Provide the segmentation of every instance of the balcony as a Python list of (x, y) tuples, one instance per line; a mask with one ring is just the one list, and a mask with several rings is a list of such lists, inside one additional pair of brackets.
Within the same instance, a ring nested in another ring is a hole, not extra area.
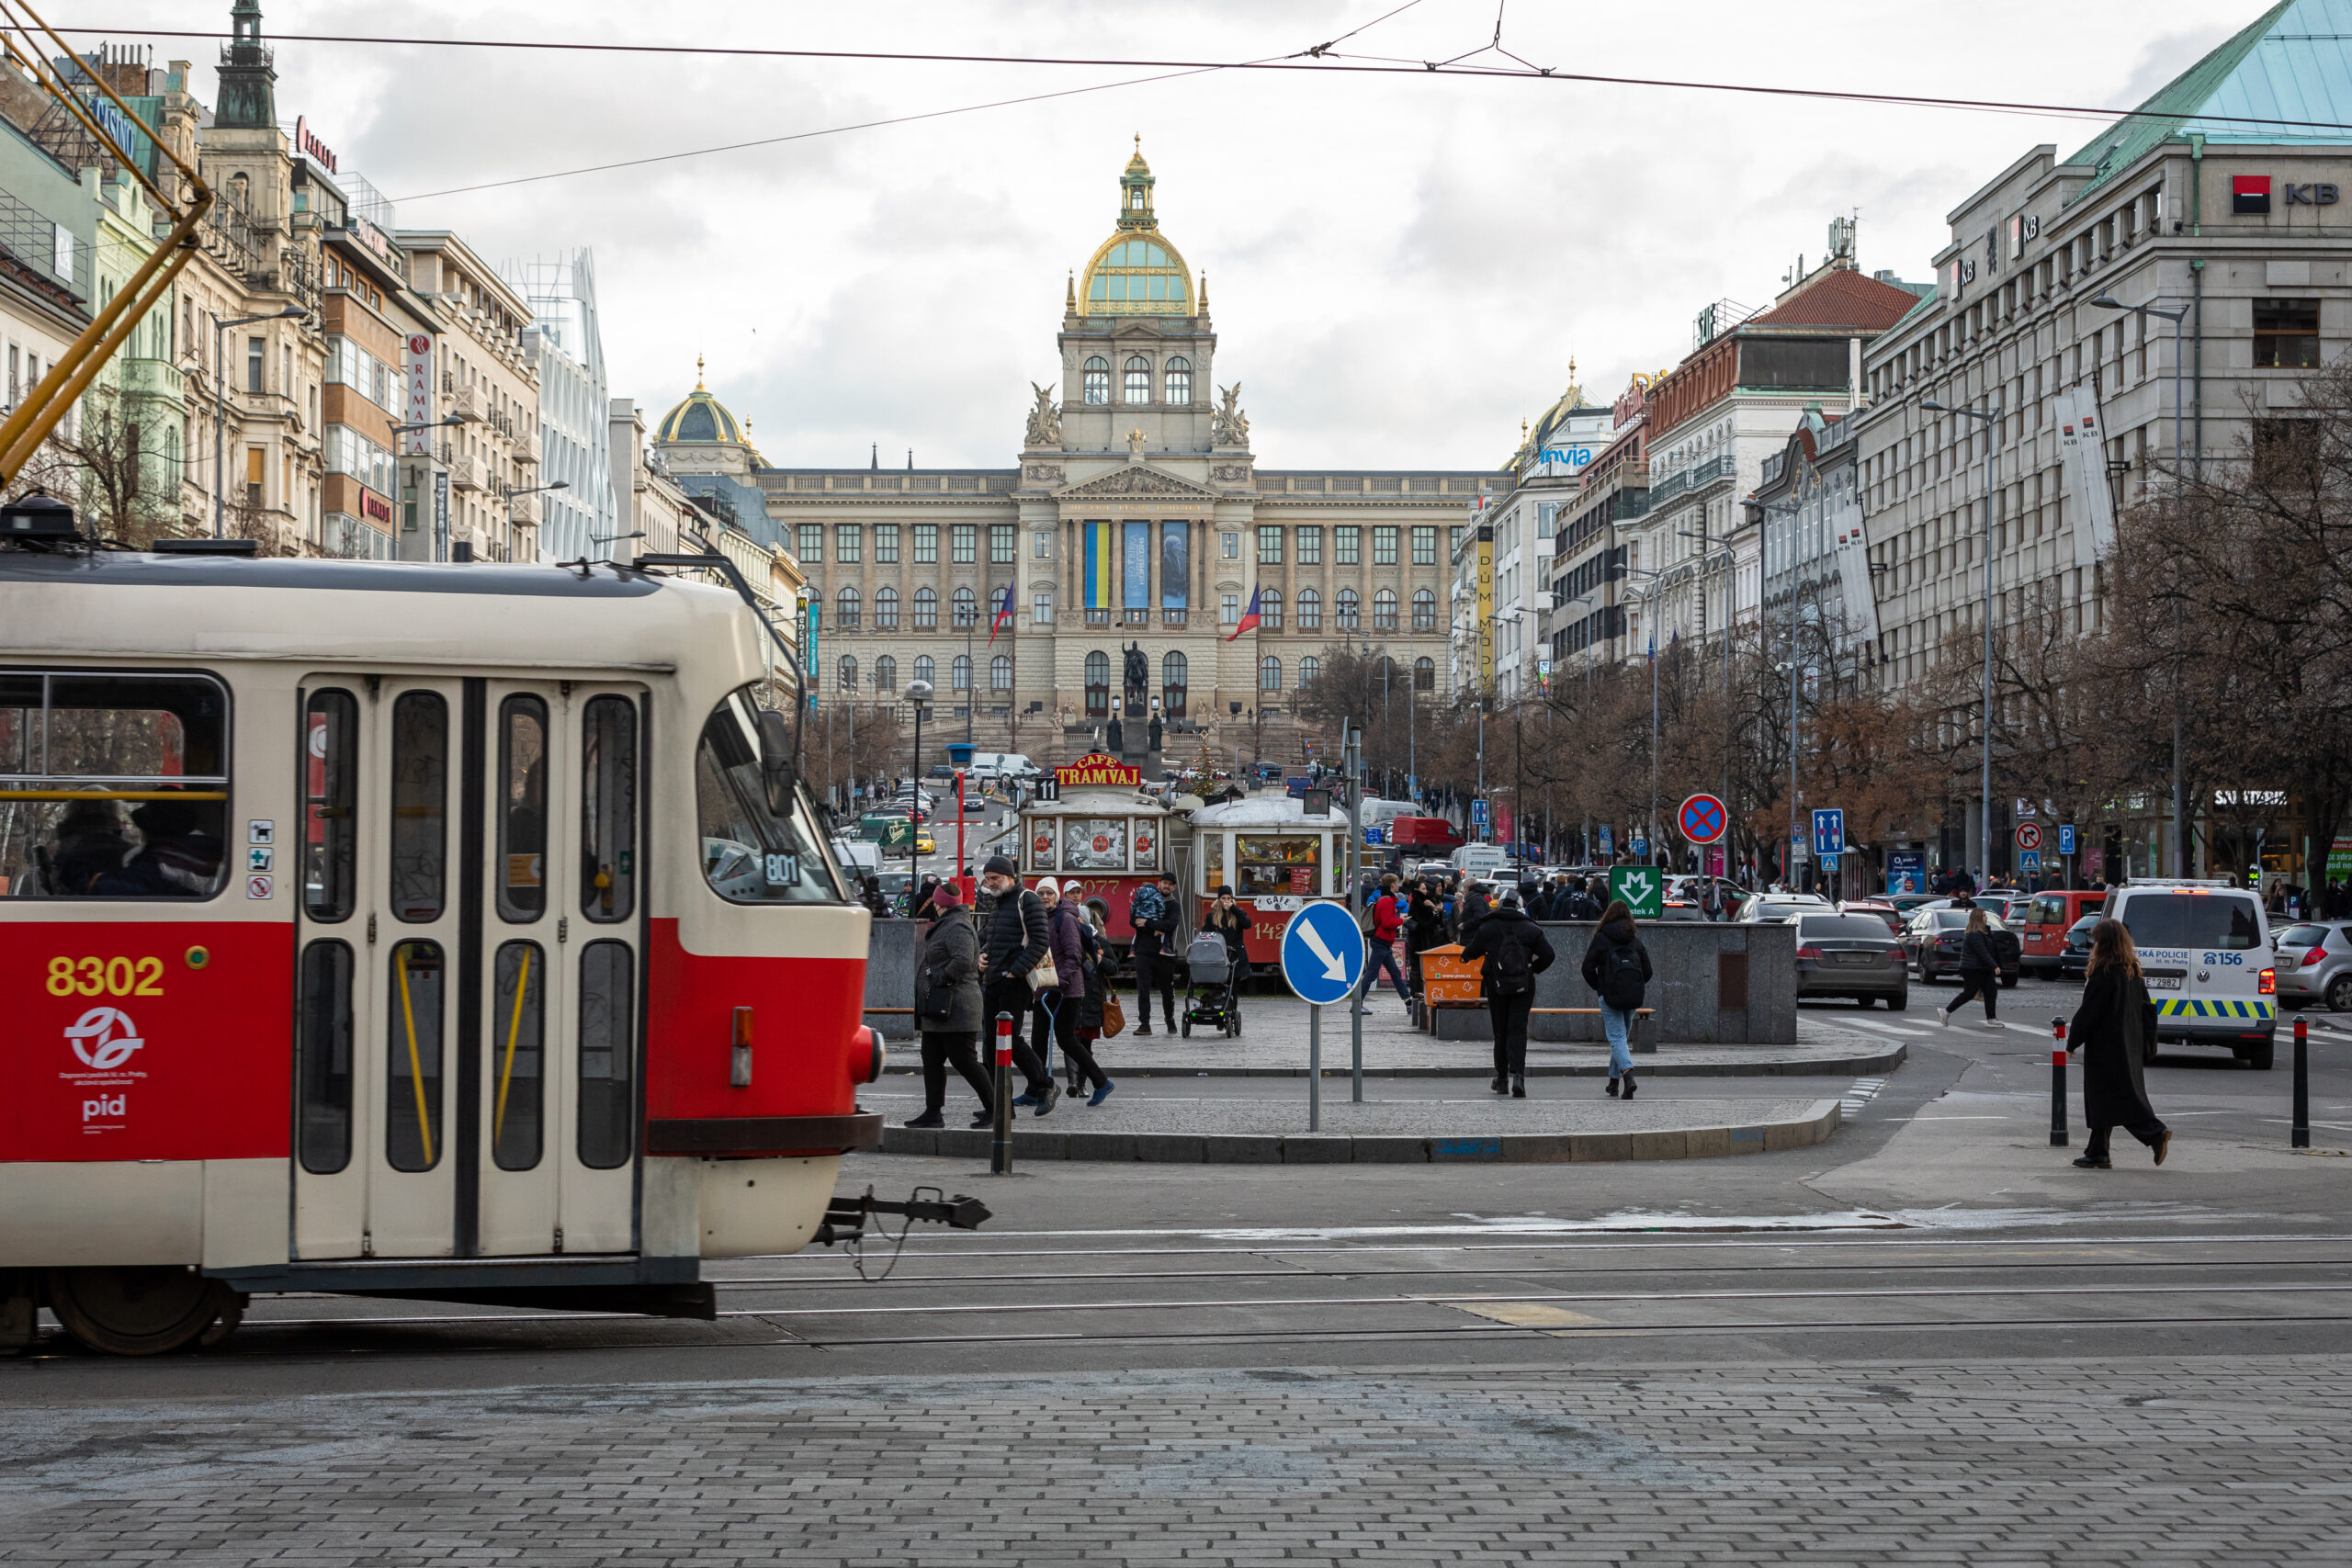
[(163, 359), (126, 356), (119, 360), (122, 389), (125, 395), (135, 397), (159, 397), (177, 400), (184, 397), (184, 376), (171, 362)]
[(1728, 457), (1719, 457), (1687, 467), (1651, 487), (1647, 495), (1647, 510), (1656, 510), (1681, 497), (1736, 475), (1736, 461)]
[(540, 495), (533, 492), (516, 492), (506, 497), (507, 514), (511, 523), (519, 525), (537, 525), (540, 520)]
[(468, 422), (481, 422), (483, 417), (481, 406), (474, 389), (469, 387), (458, 387), (449, 391), (448, 414)]
[(482, 465), (479, 459), (469, 455), (450, 453), (446, 458), (452, 488), (459, 491), (483, 491), (487, 487)]

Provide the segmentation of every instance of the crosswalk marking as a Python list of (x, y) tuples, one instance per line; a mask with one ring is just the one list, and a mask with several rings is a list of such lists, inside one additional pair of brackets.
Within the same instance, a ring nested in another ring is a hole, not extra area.
[(1840, 1101), (1841, 1120), (1855, 1115), (1883, 1089), (1887, 1081), (1884, 1077), (1862, 1077), (1855, 1079)]

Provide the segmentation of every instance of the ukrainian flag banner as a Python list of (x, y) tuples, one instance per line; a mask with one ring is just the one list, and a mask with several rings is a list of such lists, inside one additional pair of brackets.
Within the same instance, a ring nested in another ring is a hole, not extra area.
[(1089, 522), (1082, 525), (1083, 536), (1082, 581), (1085, 608), (1106, 609), (1113, 605), (1112, 525), (1106, 522)]

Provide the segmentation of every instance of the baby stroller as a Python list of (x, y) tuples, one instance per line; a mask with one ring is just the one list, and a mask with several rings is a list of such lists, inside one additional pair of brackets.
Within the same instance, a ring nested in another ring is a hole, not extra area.
[(1187, 986), (1180, 1032), (1189, 1038), (1196, 1023), (1237, 1038), (1242, 1031), (1238, 1008), (1238, 984), (1231, 952), (1221, 936), (1206, 931), (1196, 935), (1186, 949)]

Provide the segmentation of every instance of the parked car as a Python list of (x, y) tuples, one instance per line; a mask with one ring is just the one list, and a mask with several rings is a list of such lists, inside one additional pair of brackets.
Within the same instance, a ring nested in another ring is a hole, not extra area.
[(1844, 902), (1838, 906), (1839, 912), (1845, 914), (1867, 914), (1883, 921), (1891, 933), (1899, 936), (1906, 921), (1903, 913), (1893, 902), (1874, 899), (1856, 899)]
[[(1947, 906), (1921, 909), (1913, 916), (1903, 939), (1910, 963), (1923, 984), (1931, 984), (1947, 976), (1957, 977), (1970, 911)], [(2005, 987), (2016, 986), (2020, 971), (2021, 946), (2017, 936), (1999, 919), (1988, 913), (1988, 926), (1999, 963), (1999, 981)]]
[(1796, 918), (1801, 913), (1835, 913), (1834, 907), (1826, 899), (1812, 894), (1767, 892), (1750, 895), (1741, 905), (1736, 918), (1740, 922), (1782, 923)]
[(2063, 979), (2083, 980), (2086, 976), (2092, 931), (2105, 916), (2094, 913), (2081, 917), (2065, 931), (2057, 966), (2058, 976)]
[(1879, 917), (1871, 913), (1807, 913), (1797, 916), (1797, 998), (1847, 997), (1868, 1008), (1875, 998), (1883, 998), (1892, 1010), (1902, 1011), (1907, 1009), (1908, 968), (1905, 950)]
[(1909, 916), (1920, 908), (1934, 905), (1949, 903), (1949, 896), (1925, 893), (1901, 893), (1888, 896), (1885, 901), (1894, 906), (1907, 920)]
[(2308, 923), (2289, 927), (2279, 934), (2274, 948), (2278, 1005), (2293, 1010), (2322, 1003), (2333, 1011), (2352, 1011), (2352, 926), (2340, 923)]
[(2022, 964), (2026, 972), (2046, 976), (2064, 974), (2064, 956), (2075, 928), (2086, 916), (2095, 920), (2105, 906), (2106, 895), (2104, 889), (2052, 890), (2030, 896), (2023, 916), (2008, 922), (2018, 929), (2022, 948)]

